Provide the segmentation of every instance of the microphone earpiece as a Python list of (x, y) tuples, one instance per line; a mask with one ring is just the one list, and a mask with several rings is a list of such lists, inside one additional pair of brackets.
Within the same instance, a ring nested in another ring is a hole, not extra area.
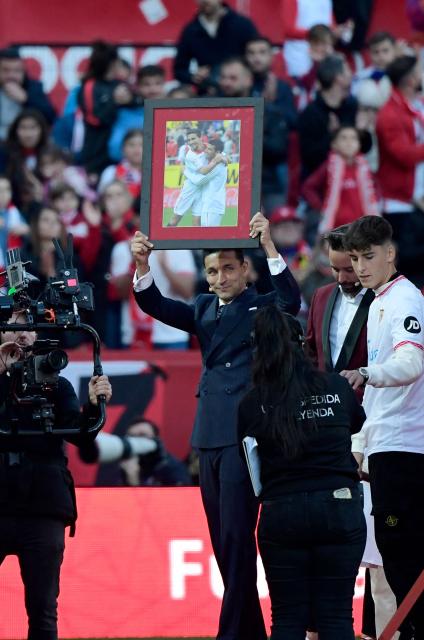
[(360, 281), (358, 281), (354, 283), (356, 285), (354, 286), (359, 286), (361, 284)]

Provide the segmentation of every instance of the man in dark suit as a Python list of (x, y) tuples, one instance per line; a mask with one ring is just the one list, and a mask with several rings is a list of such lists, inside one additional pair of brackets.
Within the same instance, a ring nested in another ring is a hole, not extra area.
[(136, 232), (131, 244), (137, 271), (134, 282), (135, 296), (138, 304), (145, 312), (161, 321), (197, 335), (202, 353), (203, 367), (198, 390), (198, 407), (191, 444), (199, 451), (201, 492), (214, 552), (224, 582), (224, 593), (217, 640), (266, 640), (266, 634), (256, 586), (256, 546), (255, 535), (258, 507), (245, 465), (240, 457), (237, 442), (237, 411), (239, 402), (249, 386), (252, 353), (251, 334), (255, 313), (259, 307), (275, 302), (285, 311), (296, 315), (300, 306), (300, 296), (297, 284), (271, 240), (268, 220), (258, 212), (251, 220), (250, 237), (258, 237), (267, 256), (275, 291), (265, 295), (258, 295), (254, 287), (246, 287), (248, 267), (241, 250), (216, 250), (205, 253), (204, 263), (210, 294), (199, 295), (192, 305), (164, 298), (155, 285), (149, 270), (148, 257), (153, 246), (141, 232)]
[(366, 330), (369, 307), (374, 297), (373, 292), (362, 288), (353, 269), (350, 259), (343, 246), (343, 238), (349, 225), (343, 225), (328, 234), (330, 264), (336, 283), (318, 288), (312, 297), (308, 320), (306, 340), (311, 358), (321, 370), (340, 372), (345, 369), (356, 369), (367, 364), (367, 343)]

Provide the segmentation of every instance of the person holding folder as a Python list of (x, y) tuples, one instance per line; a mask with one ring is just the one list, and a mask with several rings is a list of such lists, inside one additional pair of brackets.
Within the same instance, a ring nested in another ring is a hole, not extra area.
[(304, 338), (299, 322), (273, 304), (258, 310), (255, 319), (253, 337), (253, 386), (240, 403), (238, 414), (238, 431), (240, 446), (246, 436), (257, 439), (262, 490), (259, 497), (262, 503), (258, 532), (258, 541), (270, 593), (272, 612), (271, 640), (304, 640), (311, 618), (315, 624), (320, 640), (354, 640), (352, 617), (352, 603), (356, 576), (365, 546), (366, 528), (358, 485), (359, 479), (357, 465), (351, 453), (351, 434), (360, 431), (366, 416), (352, 389), (338, 373), (322, 372), (315, 368), (303, 351)]

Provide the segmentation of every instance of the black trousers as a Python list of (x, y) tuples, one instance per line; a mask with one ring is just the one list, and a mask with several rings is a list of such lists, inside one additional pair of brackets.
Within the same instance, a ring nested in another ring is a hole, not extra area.
[[(424, 568), (424, 454), (397, 452), (376, 453), (369, 457), (369, 469), (376, 542), (382, 557), (385, 574), (399, 606), (421, 572)], [(424, 595), (421, 595), (402, 628), (407, 632), (408, 625), (415, 629), (414, 640), (424, 640)]]
[(224, 584), (224, 593), (219, 621), (218, 640), (266, 640), (266, 633), (256, 585), (257, 573), (257, 551), (255, 533), (259, 504), (254, 495), (246, 467), (240, 456), (238, 446), (230, 446), (221, 448), (199, 450), (200, 478), (200, 486), (203, 503), (207, 518), (212, 545), (216, 559)]
[(366, 539), (366, 527), (359, 490), (355, 487), (351, 491), (352, 497), (348, 499), (335, 498), (332, 490), (290, 494), (271, 501), (264, 501), (259, 521), (258, 540), (270, 592), (272, 615), (272, 627), (271, 640), (303, 640), (311, 620), (320, 640), (354, 640), (352, 605), (356, 577), (363, 553)]
[(57, 600), (59, 592), (59, 579), (64, 549), (64, 535), (65, 527), (63, 522), (55, 519), (42, 517), (8, 516), (0, 516), (0, 565), (7, 555), (16, 555), (18, 559), (25, 593), (25, 604), (29, 622), (28, 640), (57, 640), (58, 636), (57, 627)]

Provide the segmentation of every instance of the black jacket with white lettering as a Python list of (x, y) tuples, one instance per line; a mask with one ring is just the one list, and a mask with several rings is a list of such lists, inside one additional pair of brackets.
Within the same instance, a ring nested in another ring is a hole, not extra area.
[(240, 403), (239, 412), (238, 432), (240, 443), (245, 435), (254, 436), (257, 440), (261, 464), (262, 500), (293, 492), (314, 491), (354, 486), (358, 480), (357, 465), (351, 453), (351, 435), (359, 431), (365, 419), (365, 413), (346, 379), (335, 373), (325, 374), (325, 386), (320, 395), (314, 396), (299, 408), (299, 420), (309, 421), (311, 428), (310, 435), (300, 454), (296, 458), (287, 459), (278, 444), (270, 438), (263, 423), (264, 415), (257, 389), (251, 390)]

